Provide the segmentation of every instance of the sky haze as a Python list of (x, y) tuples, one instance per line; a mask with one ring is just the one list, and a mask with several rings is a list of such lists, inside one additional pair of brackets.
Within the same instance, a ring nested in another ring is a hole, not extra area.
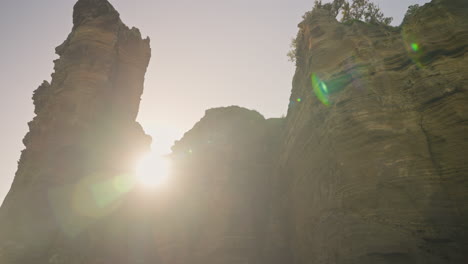
[[(144, 93), (138, 119), (147, 133), (153, 137), (153, 150), (162, 154), (168, 152), (174, 140), (178, 139), (202, 117), (206, 109), (222, 106), (237, 105), (257, 110), (266, 117), (278, 117), (286, 113), (295, 67), (286, 57), (291, 39), (297, 34), (297, 26), (303, 14), (312, 8), (314, 0), (175, 0), (171, 1), (149, 0), (109, 0), (119, 12), (124, 23), (139, 28), (143, 35), (151, 37), (152, 57), (146, 76)], [(0, 5), (0, 33), (2, 37), (0, 53), (0, 72), (3, 83), (0, 101), (0, 122), (3, 126), (0, 141), (0, 203), (9, 189), (17, 167), (17, 161), (23, 148), (22, 140), (28, 129), (27, 123), (33, 118), (32, 92), (45, 80), (50, 81), (53, 70), (53, 60), (57, 59), (54, 49), (65, 40), (72, 27), (72, 10), (76, 0), (1, 0)], [(422, 0), (375, 0), (386, 15), (394, 17), (394, 24), (398, 26), (409, 5), (429, 2)]]

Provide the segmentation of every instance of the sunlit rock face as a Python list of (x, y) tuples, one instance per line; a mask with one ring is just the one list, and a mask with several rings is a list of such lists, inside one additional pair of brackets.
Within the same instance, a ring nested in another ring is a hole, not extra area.
[(290, 241), (292, 257), (289, 263), (467, 263), (468, 259), (468, 77), (468, 59), (466, 55), (468, 47), (468, 1), (434, 1), (421, 8), (398, 29), (360, 23), (340, 24), (320, 9), (299, 25), (297, 70), (294, 78), (290, 107), (288, 111), (280, 160), (283, 204), (287, 223), (285, 235)]
[(166, 242), (173, 247), (160, 250), (163, 263), (219, 263), (261, 263), (266, 237), (267, 222), (270, 210), (270, 200), (273, 180), (272, 173), (276, 167), (278, 139), (281, 131), (282, 119), (266, 119), (257, 112), (238, 107), (232, 107), (209, 109), (201, 120), (174, 145), (172, 154), (173, 168), (172, 183), (177, 189), (174, 217), (172, 235), (162, 236), (171, 238), (172, 242)]
[[(34, 93), (33, 99), (37, 116), (29, 124), (30, 130), (24, 139), (25, 146), (12, 187), (0, 210), (0, 263), (117, 263), (105, 258), (111, 253), (116, 257), (126, 252), (124, 242), (117, 243), (118, 238), (124, 238), (127, 230), (124, 219), (108, 222), (121, 207), (120, 203), (132, 189), (131, 174), (138, 156), (148, 149), (151, 140), (136, 121), (145, 74), (150, 57), (149, 39), (142, 39), (138, 29), (130, 29), (123, 24), (114, 8), (105, 0), (79, 0), (74, 8), (73, 30), (63, 44), (55, 49), (60, 58), (56, 61), (51, 83), (45, 81)], [(123, 263), (131, 263), (122, 258)]]

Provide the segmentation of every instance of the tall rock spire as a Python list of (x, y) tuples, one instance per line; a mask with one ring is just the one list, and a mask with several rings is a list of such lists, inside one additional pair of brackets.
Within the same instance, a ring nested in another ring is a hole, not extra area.
[(73, 21), (74, 27), (78, 26), (83, 23), (87, 20), (91, 20), (95, 18), (100, 17), (106, 16), (110, 18), (119, 19), (119, 14), (110, 3), (106, 0), (80, 0), (74, 5)]
[[(74, 26), (67, 40), (55, 49), (60, 58), (56, 60), (51, 82), (44, 81), (33, 94), (36, 115), (29, 125), (30, 130), (23, 140), (26, 147), (22, 154), (12, 187), (0, 210), (0, 263), (65, 263), (68, 254), (66, 248), (77, 243), (88, 244), (93, 242), (91, 229), (100, 226), (103, 219), (119, 211), (119, 203), (132, 189), (132, 175), (136, 159), (149, 148), (151, 140), (136, 121), (145, 75), (151, 52), (148, 39), (142, 39), (138, 29), (130, 29), (122, 23), (117, 12), (106, 0), (79, 0), (74, 8), (73, 20)], [(78, 249), (76, 254), (86, 257)], [(52, 246), (60, 244), (63, 248)]]

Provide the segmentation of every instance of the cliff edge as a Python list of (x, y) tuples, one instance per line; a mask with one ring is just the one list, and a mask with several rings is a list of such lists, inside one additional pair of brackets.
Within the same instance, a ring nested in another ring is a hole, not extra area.
[(290, 241), (293, 258), (290, 263), (462, 263), (468, 261), (468, 169), (466, 161), (468, 154), (468, 77), (468, 62), (465, 55), (468, 49), (468, 1), (433, 1), (421, 7), (399, 28), (394, 28), (357, 22), (346, 24), (339, 23), (324, 10), (316, 10), (309, 19), (301, 23), (298, 36), (297, 65), (286, 123), (280, 161), (280, 174), (282, 193), (287, 200), (283, 209), (289, 232), (285, 235)]
[(468, 259), (468, 116), (468, 62), (465, 55), (468, 48), (468, 3), (464, 0), (435, 0), (414, 10), (399, 28), (354, 21), (341, 24), (325, 9), (314, 9), (299, 26), (296, 55), (297, 62), (288, 112), (286, 118), (266, 119), (256, 111), (233, 106), (207, 110), (204, 117), (174, 145), (172, 155), (171, 193), (143, 201), (132, 191), (135, 160), (148, 149), (151, 140), (135, 120), (143, 87), (144, 76), (150, 57), (149, 39), (142, 39), (139, 31), (125, 26), (112, 6), (105, 0), (79, 0), (75, 6), (73, 30), (65, 42), (56, 49), (59, 55), (51, 83), (45, 82), (34, 92), (35, 117), (24, 140), (25, 145), (13, 185), (0, 211), (0, 263), (13, 264), (151, 263), (194, 264), (216, 263), (321, 264), (419, 264), (466, 263)]

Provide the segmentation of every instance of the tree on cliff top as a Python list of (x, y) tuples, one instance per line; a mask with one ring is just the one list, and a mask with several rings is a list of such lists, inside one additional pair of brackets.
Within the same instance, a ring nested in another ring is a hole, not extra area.
[(325, 9), (330, 11), (331, 16), (336, 17), (341, 13), (341, 22), (351, 22), (356, 20), (363, 21), (368, 23), (389, 25), (394, 19), (390, 17), (385, 17), (378, 6), (368, 0), (352, 0), (351, 3), (346, 0), (334, 0), (330, 3), (323, 4), (321, 0), (316, 0), (314, 4), (313, 10), (306, 13), (303, 17), (305, 19), (309, 18), (315, 9)]
[[(331, 16), (336, 18), (337, 16), (341, 14), (341, 19), (339, 20), (343, 23), (350, 23), (354, 21), (362, 21), (373, 24), (389, 25), (393, 21), (393, 17), (385, 17), (384, 15), (378, 6), (368, 0), (351, 0), (352, 2), (345, 0), (334, 0), (330, 3), (323, 4), (321, 0), (315, 0), (314, 6), (312, 10), (305, 13), (303, 16), (304, 21), (306, 21), (311, 17), (314, 10), (319, 9), (324, 9), (329, 11)], [(291, 50), (287, 54), (290, 61), (295, 62), (297, 54), (297, 40), (293, 38), (291, 45)]]

